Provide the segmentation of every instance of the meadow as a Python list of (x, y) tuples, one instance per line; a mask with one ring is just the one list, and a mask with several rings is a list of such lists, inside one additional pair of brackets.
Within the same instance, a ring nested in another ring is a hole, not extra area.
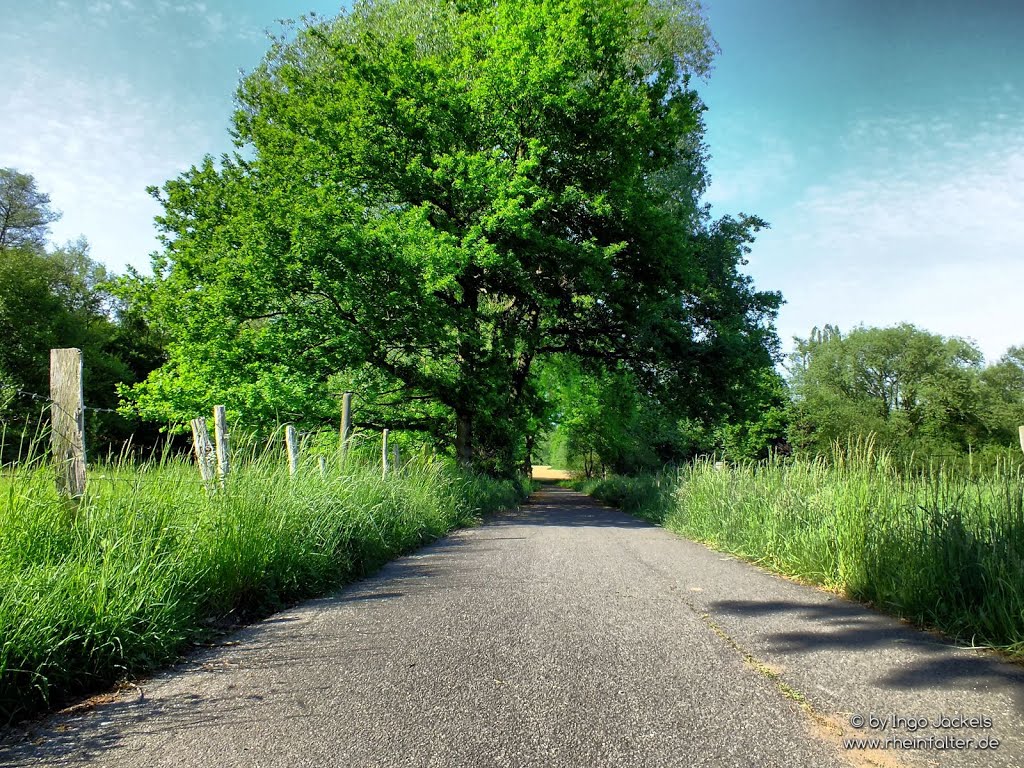
[(254, 450), (233, 466), (223, 488), (203, 486), (192, 459), (170, 456), (140, 465), (121, 461), (90, 467), (88, 493), (78, 505), (56, 496), (53, 470), (42, 461), (24, 462), (0, 475), (0, 724), (16, 720), (177, 660), (189, 648), (228, 629), (302, 599), (324, 593), (489, 512), (518, 504), (525, 489), (518, 484), (465, 473), (424, 453), (383, 478), (379, 461), (353, 454), (341, 469), (333, 458), (323, 473), (310, 455), (292, 478), (281, 449)]
[(583, 489), (598, 498), (679, 533), (783, 574), (836, 591), (925, 626), (936, 627), (966, 643), (999, 649), (1024, 660), (1024, 477), (1017, 463), (999, 462), (975, 473), (941, 463), (913, 471), (862, 443), (820, 458), (782, 459), (724, 465), (706, 459), (662, 475), (631, 478), (616, 477), (583, 483)]

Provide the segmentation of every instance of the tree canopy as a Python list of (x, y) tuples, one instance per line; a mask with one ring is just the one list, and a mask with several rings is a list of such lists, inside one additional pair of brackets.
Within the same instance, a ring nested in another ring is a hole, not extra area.
[(763, 221), (745, 216), (712, 221), (700, 198), (706, 185), (701, 103), (689, 80), (708, 71), (715, 47), (697, 4), (683, 0), (377, 1), (358, 4), (333, 20), (311, 19), (275, 41), (263, 63), (240, 83), (232, 129), (239, 152), (203, 162), (154, 193), (163, 205), (164, 250), (154, 261), (155, 278), (138, 281), (136, 296), (170, 341), (168, 362), (133, 392), (143, 413), (183, 421), (218, 400), (243, 422), (332, 418), (332, 392), (352, 388), (360, 393), (362, 423), (425, 431), (464, 460), (498, 472), (517, 466), (544, 407), (534, 363), (556, 353), (628, 373), (638, 390), (676, 413), (702, 418), (727, 411), (745, 374), (770, 360), (779, 294), (756, 291), (740, 270), (748, 243)]

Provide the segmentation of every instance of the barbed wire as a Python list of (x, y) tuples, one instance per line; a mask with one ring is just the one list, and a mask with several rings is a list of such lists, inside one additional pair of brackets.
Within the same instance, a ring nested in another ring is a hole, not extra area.
[[(67, 412), (62, 406), (47, 395), (44, 395), (19, 388), (14, 390), (13, 397), (25, 397), (33, 401), (40, 401), (52, 405), (56, 405)], [(121, 410), (114, 408), (106, 408), (94, 406), (84, 405), (83, 409), (87, 411), (121, 414)]]

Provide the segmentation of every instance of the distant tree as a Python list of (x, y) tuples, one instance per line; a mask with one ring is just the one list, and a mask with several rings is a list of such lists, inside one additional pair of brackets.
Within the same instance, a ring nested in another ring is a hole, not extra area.
[(999, 360), (985, 368), (980, 375), (979, 390), (984, 426), (993, 441), (1001, 445), (1016, 446), (1019, 441), (1018, 427), (1024, 424), (1024, 346), (1013, 346)]
[(49, 195), (39, 192), (33, 177), (10, 168), (0, 168), (0, 251), (16, 248), (30, 247), (39, 249), (44, 246), (49, 225), (60, 217), (59, 213), (51, 209)]
[(845, 335), (835, 328), (816, 329), (808, 339), (796, 339), (796, 349), (791, 357), (790, 384), (794, 399), (794, 418), (790, 436), (797, 445), (819, 451), (827, 450), (832, 441), (855, 435), (875, 434), (883, 446), (902, 451), (964, 451), (988, 439), (979, 386), (983, 358), (977, 347), (959, 337), (947, 338), (904, 324), (889, 328), (856, 328)]

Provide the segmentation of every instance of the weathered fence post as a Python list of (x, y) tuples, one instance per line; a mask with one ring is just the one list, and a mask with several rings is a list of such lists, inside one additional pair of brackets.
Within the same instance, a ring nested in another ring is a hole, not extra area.
[(351, 391), (343, 393), (342, 408), (342, 415), (340, 439), (341, 443), (341, 455), (342, 465), (346, 462), (350, 446), (351, 434), (351, 415), (352, 395)]
[(209, 437), (205, 418), (196, 418), (191, 420), (194, 450), (199, 468), (201, 478), (204, 484), (210, 484), (214, 478), (214, 448)]
[(1022, 450), (1024, 450), (1024, 425), (1019, 426), (1019, 430), (1020, 442)]
[(382, 472), (383, 476), (387, 476), (389, 469), (389, 453), (388, 449), (389, 445), (389, 430), (384, 428), (382, 438)]
[(292, 477), (297, 473), (298, 467), (298, 459), (299, 451), (297, 435), (294, 425), (288, 424), (285, 431), (286, 442), (288, 454), (289, 469), (289, 473)]
[(319, 455), (318, 460), (319, 470), (321, 478), (326, 478), (326, 470), (327, 466), (325, 457)]
[(394, 443), (392, 450), (392, 467), (394, 471), (398, 471), (400, 467), (400, 449), (397, 443)]
[(227, 431), (225, 406), (217, 405), (213, 408), (215, 427), (215, 445), (218, 475), (222, 485), (229, 471), (229, 436)]
[(51, 426), (51, 442), (56, 471), (56, 480), (58, 491), (61, 495), (77, 500), (84, 495), (86, 483), (86, 462), (84, 432), (84, 403), (82, 351), (76, 348), (51, 349), (50, 374)]

